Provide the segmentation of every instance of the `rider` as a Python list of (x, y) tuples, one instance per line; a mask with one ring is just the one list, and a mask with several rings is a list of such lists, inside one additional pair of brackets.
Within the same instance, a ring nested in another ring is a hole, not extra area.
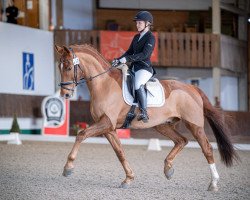
[(135, 89), (137, 101), (141, 112), (138, 118), (138, 121), (142, 120), (143, 122), (147, 122), (149, 118), (147, 114), (147, 101), (145, 87), (146, 82), (153, 76), (154, 70), (151, 64), (150, 58), (155, 46), (155, 38), (150, 29), (153, 23), (153, 17), (151, 13), (147, 11), (139, 11), (133, 19), (136, 23), (136, 27), (139, 33), (135, 35), (132, 41), (128, 50), (117, 60), (121, 63), (131, 62), (131, 67), (135, 74)]

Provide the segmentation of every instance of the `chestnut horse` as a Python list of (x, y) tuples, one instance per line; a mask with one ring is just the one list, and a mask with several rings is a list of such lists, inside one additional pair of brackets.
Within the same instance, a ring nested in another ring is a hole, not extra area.
[[(122, 75), (121, 70), (112, 67), (98, 51), (89, 45), (85, 44), (83, 45), (73, 45), (68, 48), (64, 46), (63, 47), (55, 46), (56, 50), (60, 57), (59, 69), (61, 74), (61, 96), (67, 98), (71, 97), (76, 86), (83, 81), (87, 84), (90, 94), (90, 110), (95, 123), (89, 127), (79, 131), (72, 149), (68, 157), (64, 168), (63, 175), (68, 177), (72, 172), (74, 167), (73, 163), (76, 158), (81, 142), (87, 138), (100, 135), (104, 135), (110, 143), (123, 167), (126, 174), (126, 179), (122, 182), (120, 187), (127, 188), (134, 179), (134, 173), (125, 157), (125, 154), (120, 141), (116, 133), (116, 129), (121, 127), (130, 108), (123, 99), (122, 92)], [(220, 110), (212, 106), (207, 97), (200, 89), (192, 85), (173, 80), (162, 80), (161, 83), (165, 91), (165, 104), (161, 107), (152, 107), (148, 108), (149, 122), (145, 123), (136, 119), (132, 121), (131, 128), (138, 129), (143, 129), (152, 127), (160, 133), (169, 138), (174, 142), (174, 147), (167, 156), (164, 163), (164, 173), (167, 179), (171, 178), (174, 172), (173, 163), (174, 159), (189, 141), (181, 134), (175, 129), (176, 122), (182, 120), (199, 144), (211, 170), (211, 181), (207, 190), (214, 191), (218, 190), (217, 184), (219, 177), (215, 164), (212, 147), (207, 138), (204, 129), (204, 116), (207, 119), (214, 133), (217, 143), (222, 162), (227, 166), (231, 166), (234, 160), (238, 157), (227, 135), (228, 131), (227, 124), (224, 123), (225, 119)], [(139, 111), (137, 107), (134, 113), (138, 114)]]

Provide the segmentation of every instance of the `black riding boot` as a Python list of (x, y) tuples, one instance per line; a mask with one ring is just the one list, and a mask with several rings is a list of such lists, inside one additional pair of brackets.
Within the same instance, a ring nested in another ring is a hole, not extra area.
[(138, 121), (142, 120), (144, 123), (148, 122), (149, 116), (148, 118), (147, 111), (147, 101), (146, 92), (144, 86), (145, 85), (141, 85), (139, 89), (137, 90), (136, 91), (137, 103), (138, 101), (139, 108), (141, 112), (139, 115), (138, 120)]

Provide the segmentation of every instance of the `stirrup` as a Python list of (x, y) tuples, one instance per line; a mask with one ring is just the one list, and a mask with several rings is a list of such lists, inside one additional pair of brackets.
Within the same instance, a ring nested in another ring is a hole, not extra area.
[(145, 123), (147, 123), (149, 118), (147, 114), (143, 113), (145, 114), (141, 113), (140, 113), (138, 118), (137, 119), (138, 121), (142, 121), (141, 120)]

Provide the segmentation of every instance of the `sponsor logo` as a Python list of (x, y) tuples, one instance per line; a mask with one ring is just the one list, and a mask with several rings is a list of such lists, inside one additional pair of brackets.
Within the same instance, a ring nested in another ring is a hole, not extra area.
[(63, 123), (64, 119), (64, 104), (62, 100), (60, 98), (56, 97), (48, 97), (44, 99), (42, 108), (43, 110), (45, 125), (48, 126), (55, 126), (60, 125)]

